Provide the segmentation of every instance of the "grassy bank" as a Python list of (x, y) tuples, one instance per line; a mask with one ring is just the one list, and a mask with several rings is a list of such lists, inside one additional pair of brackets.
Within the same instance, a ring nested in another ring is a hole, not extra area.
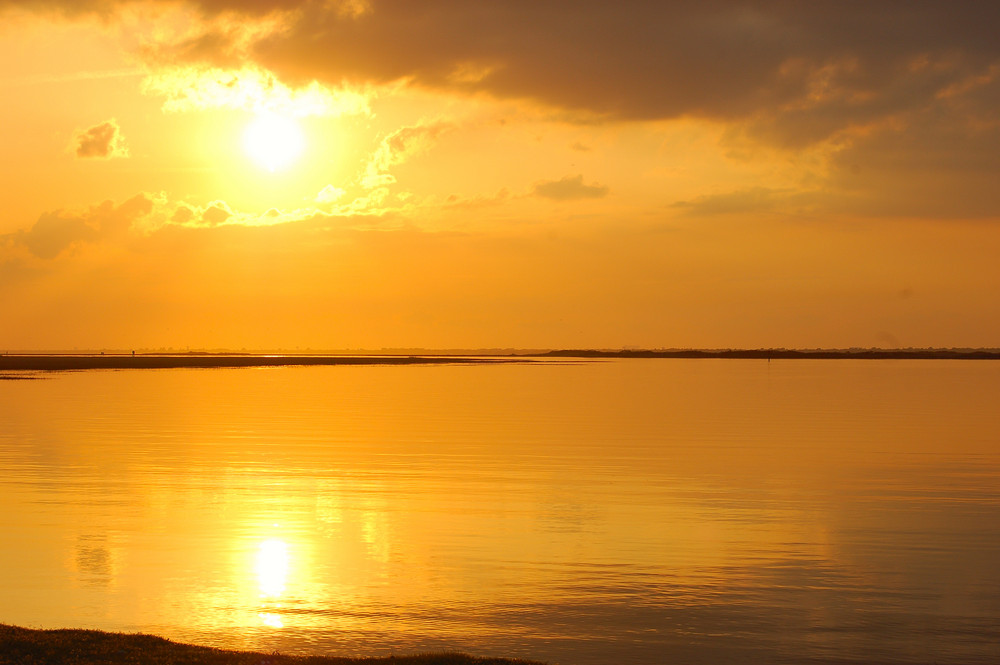
[(108, 664), (153, 665), (542, 665), (531, 661), (511, 659), (483, 658), (453, 653), (377, 658), (345, 658), (310, 656), (306, 657), (223, 650), (176, 643), (151, 635), (114, 633), (90, 630), (34, 630), (0, 623), (0, 665), (103, 665)]

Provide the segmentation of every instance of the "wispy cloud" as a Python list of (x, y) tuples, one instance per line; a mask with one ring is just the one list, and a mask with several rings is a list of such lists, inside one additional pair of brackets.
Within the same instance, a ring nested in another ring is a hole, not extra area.
[(79, 81), (101, 80), (106, 79), (138, 77), (146, 75), (146, 70), (141, 68), (121, 68), (123, 69), (83, 71), (64, 74), (43, 74), (9, 78), (0, 80), (0, 85), (9, 86), (23, 86), (49, 84), (54, 83), (58, 84)]
[(672, 206), (680, 209), (686, 214), (694, 216), (706, 216), (756, 213), (773, 210), (787, 200), (789, 192), (785, 190), (778, 190), (761, 187), (723, 193), (700, 196), (690, 200), (677, 201)]

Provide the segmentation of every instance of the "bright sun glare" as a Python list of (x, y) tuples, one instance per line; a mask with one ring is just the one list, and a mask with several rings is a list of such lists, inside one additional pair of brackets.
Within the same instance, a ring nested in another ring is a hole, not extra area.
[(298, 124), (291, 118), (273, 114), (260, 114), (246, 128), (243, 139), (244, 147), (248, 155), (260, 166), (272, 172), (289, 167), (303, 152), (305, 143), (303, 134)]
[(283, 541), (276, 539), (271, 539), (261, 542), (257, 556), (256, 567), (261, 595), (265, 597), (280, 597), (284, 592), (289, 569), (289, 557), (287, 544)]

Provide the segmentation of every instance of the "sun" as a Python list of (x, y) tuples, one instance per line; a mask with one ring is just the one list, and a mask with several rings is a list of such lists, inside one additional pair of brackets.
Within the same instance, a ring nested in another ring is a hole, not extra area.
[(305, 140), (301, 129), (294, 119), (289, 117), (270, 113), (258, 115), (247, 127), (243, 136), (244, 149), (255, 163), (272, 172), (285, 169), (292, 165), (304, 151)]

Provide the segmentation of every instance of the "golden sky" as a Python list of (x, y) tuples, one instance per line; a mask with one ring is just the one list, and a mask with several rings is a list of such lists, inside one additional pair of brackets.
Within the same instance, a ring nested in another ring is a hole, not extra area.
[(0, 350), (77, 348), (696, 347), (1000, 346), (1000, 6), (984, 2), (665, 2), (369, 0), (0, 0)]

